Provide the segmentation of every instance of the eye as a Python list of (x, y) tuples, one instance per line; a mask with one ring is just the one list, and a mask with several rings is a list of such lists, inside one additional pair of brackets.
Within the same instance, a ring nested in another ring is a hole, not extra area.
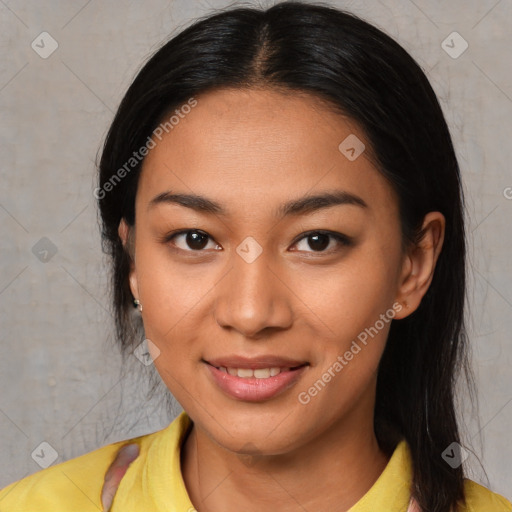
[(203, 250), (208, 244), (209, 239), (213, 245), (212, 249), (220, 249), (219, 245), (213, 242), (213, 239), (206, 233), (196, 229), (192, 230), (183, 230), (166, 236), (164, 240), (166, 242), (173, 241), (173, 244), (179, 249), (190, 252), (194, 251), (199, 252)]
[[(302, 243), (311, 249), (305, 248), (293, 249), (306, 252), (327, 253), (337, 251), (337, 246), (348, 246), (352, 245), (352, 238), (337, 232), (318, 230), (305, 233), (292, 245), (296, 246)], [(213, 250), (219, 250), (223, 249), (205, 232), (197, 229), (189, 229), (167, 234), (161, 241), (165, 243), (173, 242), (171, 243), (180, 250), (188, 252), (204, 252), (203, 249), (208, 248), (208, 242), (211, 242)]]
[[(303, 245), (308, 246), (313, 250), (309, 251), (306, 249), (297, 249), (300, 250), (305, 250), (306, 252), (332, 252), (336, 251), (336, 243), (339, 246), (348, 246), (352, 245), (352, 239), (349, 237), (340, 233), (325, 231), (312, 231), (302, 235), (302, 237), (293, 245), (297, 245), (300, 242), (304, 242)], [(324, 250), (330, 246), (330, 250)], [(333, 244), (330, 243), (334, 240)], [(332, 247), (334, 244), (334, 250)]]

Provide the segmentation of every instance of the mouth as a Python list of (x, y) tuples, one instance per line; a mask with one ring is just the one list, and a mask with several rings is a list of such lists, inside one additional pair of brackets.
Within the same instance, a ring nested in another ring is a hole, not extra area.
[(276, 397), (294, 385), (310, 364), (306, 362), (274, 357), (268, 357), (253, 359), (234, 357), (207, 361), (203, 360), (215, 384), (226, 394), (230, 397), (240, 400), (252, 402), (260, 402)]
[(218, 370), (222, 372), (227, 373), (232, 376), (236, 376), (242, 378), (249, 378), (266, 379), (270, 377), (274, 377), (278, 375), (283, 372), (294, 370), (301, 367), (287, 368), (286, 366), (285, 368), (275, 367), (255, 369), (247, 368), (243, 368), (219, 367)]

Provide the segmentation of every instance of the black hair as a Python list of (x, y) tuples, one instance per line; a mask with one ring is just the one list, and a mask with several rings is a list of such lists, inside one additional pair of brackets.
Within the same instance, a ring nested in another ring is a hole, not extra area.
[(452, 442), (461, 442), (454, 403), (456, 377), (462, 373), (471, 382), (464, 317), (466, 281), (466, 250), (463, 194), (459, 168), (449, 131), (437, 98), (424, 72), (411, 56), (393, 39), (377, 28), (352, 14), (327, 6), (302, 2), (282, 2), (268, 8), (241, 7), (215, 13), (196, 21), (167, 42), (144, 64), (123, 98), (107, 135), (99, 164), (99, 182), (96, 191), (101, 219), (103, 251), (111, 257), (112, 302), (118, 340), (125, 350), (131, 348), (138, 328), (131, 315), (133, 298), (128, 281), (131, 257), (118, 236), (118, 225), (123, 217), (131, 227), (135, 222), (135, 198), (142, 161), (126, 167), (134, 152), (145, 145), (148, 138), (169, 113), (205, 92), (220, 88), (270, 87), (297, 94), (309, 93), (355, 121), (365, 134), (378, 169), (390, 182), (398, 198), (403, 239), (412, 243), (420, 240), (422, 219), (429, 211), (440, 211), (446, 219), (445, 238), (430, 287), (417, 310), (404, 319), (392, 321), (385, 350), (379, 366), (374, 421), (375, 432), (380, 445), (389, 453), (400, 439), (405, 438), (411, 450), (413, 469), (413, 495), (424, 512), (447, 512), (464, 499), (464, 477), (462, 465), (453, 469), (440, 455)]

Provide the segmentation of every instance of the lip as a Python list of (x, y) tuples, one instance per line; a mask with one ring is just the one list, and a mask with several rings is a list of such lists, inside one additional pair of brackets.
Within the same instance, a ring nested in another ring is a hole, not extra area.
[[(283, 393), (295, 384), (307, 369), (308, 363), (283, 358), (269, 357), (255, 359), (235, 357), (231, 357), (207, 361), (203, 361), (214, 383), (228, 396), (241, 401), (256, 402), (262, 402), (274, 398)], [(272, 367), (289, 368), (288, 370), (282, 371), (276, 376), (260, 379), (254, 377), (246, 378), (231, 375), (218, 369), (217, 365), (226, 367), (258, 369)]]

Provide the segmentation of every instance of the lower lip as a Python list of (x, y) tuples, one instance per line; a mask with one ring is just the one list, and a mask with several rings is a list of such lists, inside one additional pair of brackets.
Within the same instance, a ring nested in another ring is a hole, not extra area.
[(307, 368), (307, 366), (303, 366), (296, 369), (282, 372), (275, 376), (263, 379), (253, 378), (243, 378), (226, 373), (207, 363), (206, 363), (211, 375), (218, 386), (228, 395), (233, 398), (245, 401), (251, 401), (255, 402), (268, 400), (277, 396), (294, 385)]

